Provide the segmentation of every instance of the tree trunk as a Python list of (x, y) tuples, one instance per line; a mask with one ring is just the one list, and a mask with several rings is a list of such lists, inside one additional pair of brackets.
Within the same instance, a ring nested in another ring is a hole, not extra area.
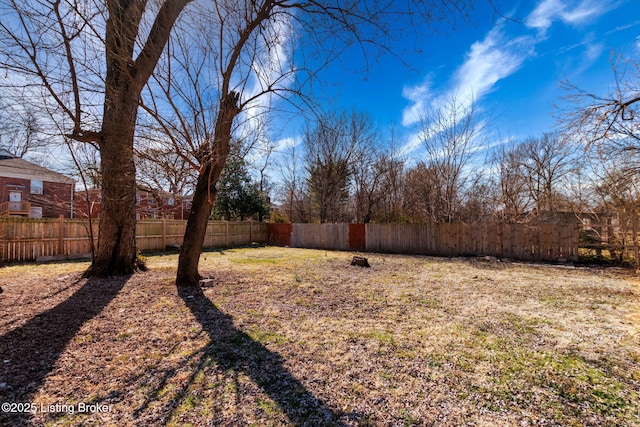
[(100, 147), (102, 182), (102, 201), (97, 252), (89, 271), (90, 275), (101, 276), (133, 274), (142, 266), (137, 264), (137, 256), (135, 236), (136, 218), (136, 182), (133, 152), (133, 139), (137, 113), (138, 99), (128, 97), (127, 88), (117, 96), (107, 97)]
[[(215, 199), (216, 195), (215, 184), (211, 185), (209, 177), (213, 177), (214, 165), (209, 164), (201, 172), (199, 176), (193, 198), (190, 212), (180, 253), (176, 281), (176, 286), (197, 286), (201, 277), (198, 271), (199, 259), (202, 250), (208, 222)], [(222, 167), (215, 167), (221, 171)]]
[(154, 69), (168, 39), (173, 25), (183, 9), (190, 0), (166, 0), (162, 2), (144, 45), (135, 61), (133, 57), (140, 24), (147, 2), (143, 0), (110, 0), (106, 2), (109, 15), (106, 25), (105, 45), (106, 55), (106, 67), (103, 121), (98, 143), (101, 157), (102, 189), (102, 204), (97, 252), (87, 275), (102, 276), (131, 274), (145, 267), (138, 263), (135, 238), (136, 216), (136, 180), (133, 147), (137, 113), (141, 91)]
[[(136, 259), (137, 255), (135, 237), (136, 218), (135, 211), (135, 171), (132, 158), (127, 150), (112, 150), (118, 152), (105, 157), (103, 161), (102, 209), (100, 218), (98, 246), (94, 260), (91, 267), (91, 274), (99, 276), (131, 274), (139, 269)], [(112, 166), (115, 162), (119, 162), (117, 168)], [(102, 150), (103, 155), (111, 150)], [(119, 173), (109, 173), (113, 170)]]
[(208, 222), (216, 195), (215, 187), (220, 177), (230, 151), (231, 131), (234, 119), (240, 111), (239, 103), (239, 94), (232, 92), (222, 98), (215, 126), (214, 141), (211, 147), (202, 147), (206, 149), (198, 155), (202, 166), (199, 175), (180, 253), (176, 279), (177, 287), (198, 286), (201, 277), (198, 271), (199, 260), (202, 250)]

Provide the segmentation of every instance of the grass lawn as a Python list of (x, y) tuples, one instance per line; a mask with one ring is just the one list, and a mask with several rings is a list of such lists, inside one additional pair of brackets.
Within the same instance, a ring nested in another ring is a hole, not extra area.
[(86, 262), (8, 266), (0, 271), (0, 402), (15, 403), (0, 414), (0, 425), (112, 426), (244, 426), (317, 425), (354, 426), (470, 425), (527, 426), (640, 426), (640, 280), (624, 270), (577, 268), (506, 263), (491, 260), (369, 254), (370, 269), (349, 266), (352, 253), (265, 247), (203, 253), (200, 272), (211, 279), (202, 294), (178, 293), (172, 282), (178, 255), (149, 256), (149, 272), (128, 277), (88, 281), (80, 277)]

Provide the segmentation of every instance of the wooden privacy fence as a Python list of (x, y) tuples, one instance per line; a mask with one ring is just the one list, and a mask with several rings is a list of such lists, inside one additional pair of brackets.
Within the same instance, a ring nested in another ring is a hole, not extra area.
[(571, 261), (578, 261), (579, 230), (577, 225), (557, 224), (540, 224), (536, 225), (491, 223), (449, 223), (439, 224), (426, 224), (269, 224), (269, 243), (304, 248), (315, 248), (411, 254), (423, 254), (441, 256), (492, 256), (531, 261), (557, 261), (562, 258)]
[[(0, 261), (5, 262), (53, 259), (59, 257), (81, 257), (90, 255), (89, 224), (88, 220), (60, 218), (56, 219), (39, 219), (1, 218), (0, 223)], [(209, 221), (204, 243), (204, 247), (227, 246), (249, 244), (253, 242), (266, 243), (268, 236), (267, 224), (255, 222), (241, 222)], [(187, 221), (181, 220), (157, 219), (159, 220), (141, 220), (137, 222), (136, 233), (137, 248), (141, 251), (163, 250), (169, 246), (181, 245)], [(98, 231), (98, 221), (92, 222), (95, 243), (97, 243)]]
[[(536, 225), (483, 223), (461, 224), (269, 224), (254, 222), (239, 222), (209, 221), (204, 247), (244, 245), (254, 242), (305, 248), (309, 248), (449, 256), (481, 256), (485, 255), (531, 261), (557, 261), (560, 257), (572, 261), (578, 261), (579, 230), (577, 226), (562, 224), (542, 224)], [(89, 225), (88, 220), (72, 219), (37, 219), (3, 218), (0, 222), (0, 262), (39, 260), (61, 257), (81, 257), (90, 254)], [(163, 250), (169, 246), (181, 245), (187, 221), (179, 220), (138, 220), (136, 232), (137, 246), (140, 251)], [(94, 220), (93, 226), (94, 238), (97, 243), (98, 225)]]

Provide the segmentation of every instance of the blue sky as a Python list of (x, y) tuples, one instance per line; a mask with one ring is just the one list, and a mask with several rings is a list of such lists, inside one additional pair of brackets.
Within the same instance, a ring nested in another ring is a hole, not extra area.
[[(483, 111), (491, 112), (494, 119), (492, 129), (504, 139), (520, 140), (554, 130), (556, 122), (554, 104), (561, 104), (567, 92), (560, 88), (560, 80), (566, 80), (582, 88), (601, 94), (608, 93), (614, 78), (609, 61), (612, 52), (622, 54), (628, 58), (638, 58), (640, 51), (640, 8), (637, 0), (541, 0), (517, 2), (507, 11), (504, 4), (498, 4), (501, 13), (512, 19), (505, 19), (495, 14), (488, 0), (475, 2), (475, 9), (468, 21), (458, 20), (454, 29), (447, 29), (418, 40), (411, 34), (394, 46), (394, 51), (402, 53), (403, 61), (388, 55), (370, 61), (367, 73), (352, 71), (363, 68), (362, 56), (345, 55), (320, 75), (324, 91), (317, 94), (325, 99), (325, 105), (368, 112), (382, 128), (393, 127), (407, 156), (419, 156), (419, 147), (415, 138), (415, 125), (421, 114), (437, 102), (455, 95), (458, 102), (467, 103), (472, 97)], [(301, 129), (292, 124), (283, 136), (299, 139)]]

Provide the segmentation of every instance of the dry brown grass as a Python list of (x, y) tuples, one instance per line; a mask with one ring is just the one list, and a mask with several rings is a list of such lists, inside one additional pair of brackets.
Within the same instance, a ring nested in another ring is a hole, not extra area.
[[(200, 272), (214, 279), (203, 295), (179, 295), (172, 283), (176, 255), (149, 256), (150, 272), (114, 284), (107, 281), (88, 284), (78, 277), (87, 264), (77, 263), (6, 267), (0, 270), (0, 284), (5, 291), (0, 297), (0, 401), (35, 402), (37, 411), (25, 417), (0, 413), (0, 422), (36, 425), (343, 425), (407, 426), (412, 425), (611, 425), (640, 425), (640, 283), (636, 277), (618, 270), (575, 269), (474, 260), (368, 254), (370, 269), (349, 266), (350, 253), (266, 247), (204, 253)], [(108, 405), (109, 413), (40, 412), (54, 404), (77, 405), (81, 402)], [(75, 323), (64, 320), (87, 304), (95, 306)]]

